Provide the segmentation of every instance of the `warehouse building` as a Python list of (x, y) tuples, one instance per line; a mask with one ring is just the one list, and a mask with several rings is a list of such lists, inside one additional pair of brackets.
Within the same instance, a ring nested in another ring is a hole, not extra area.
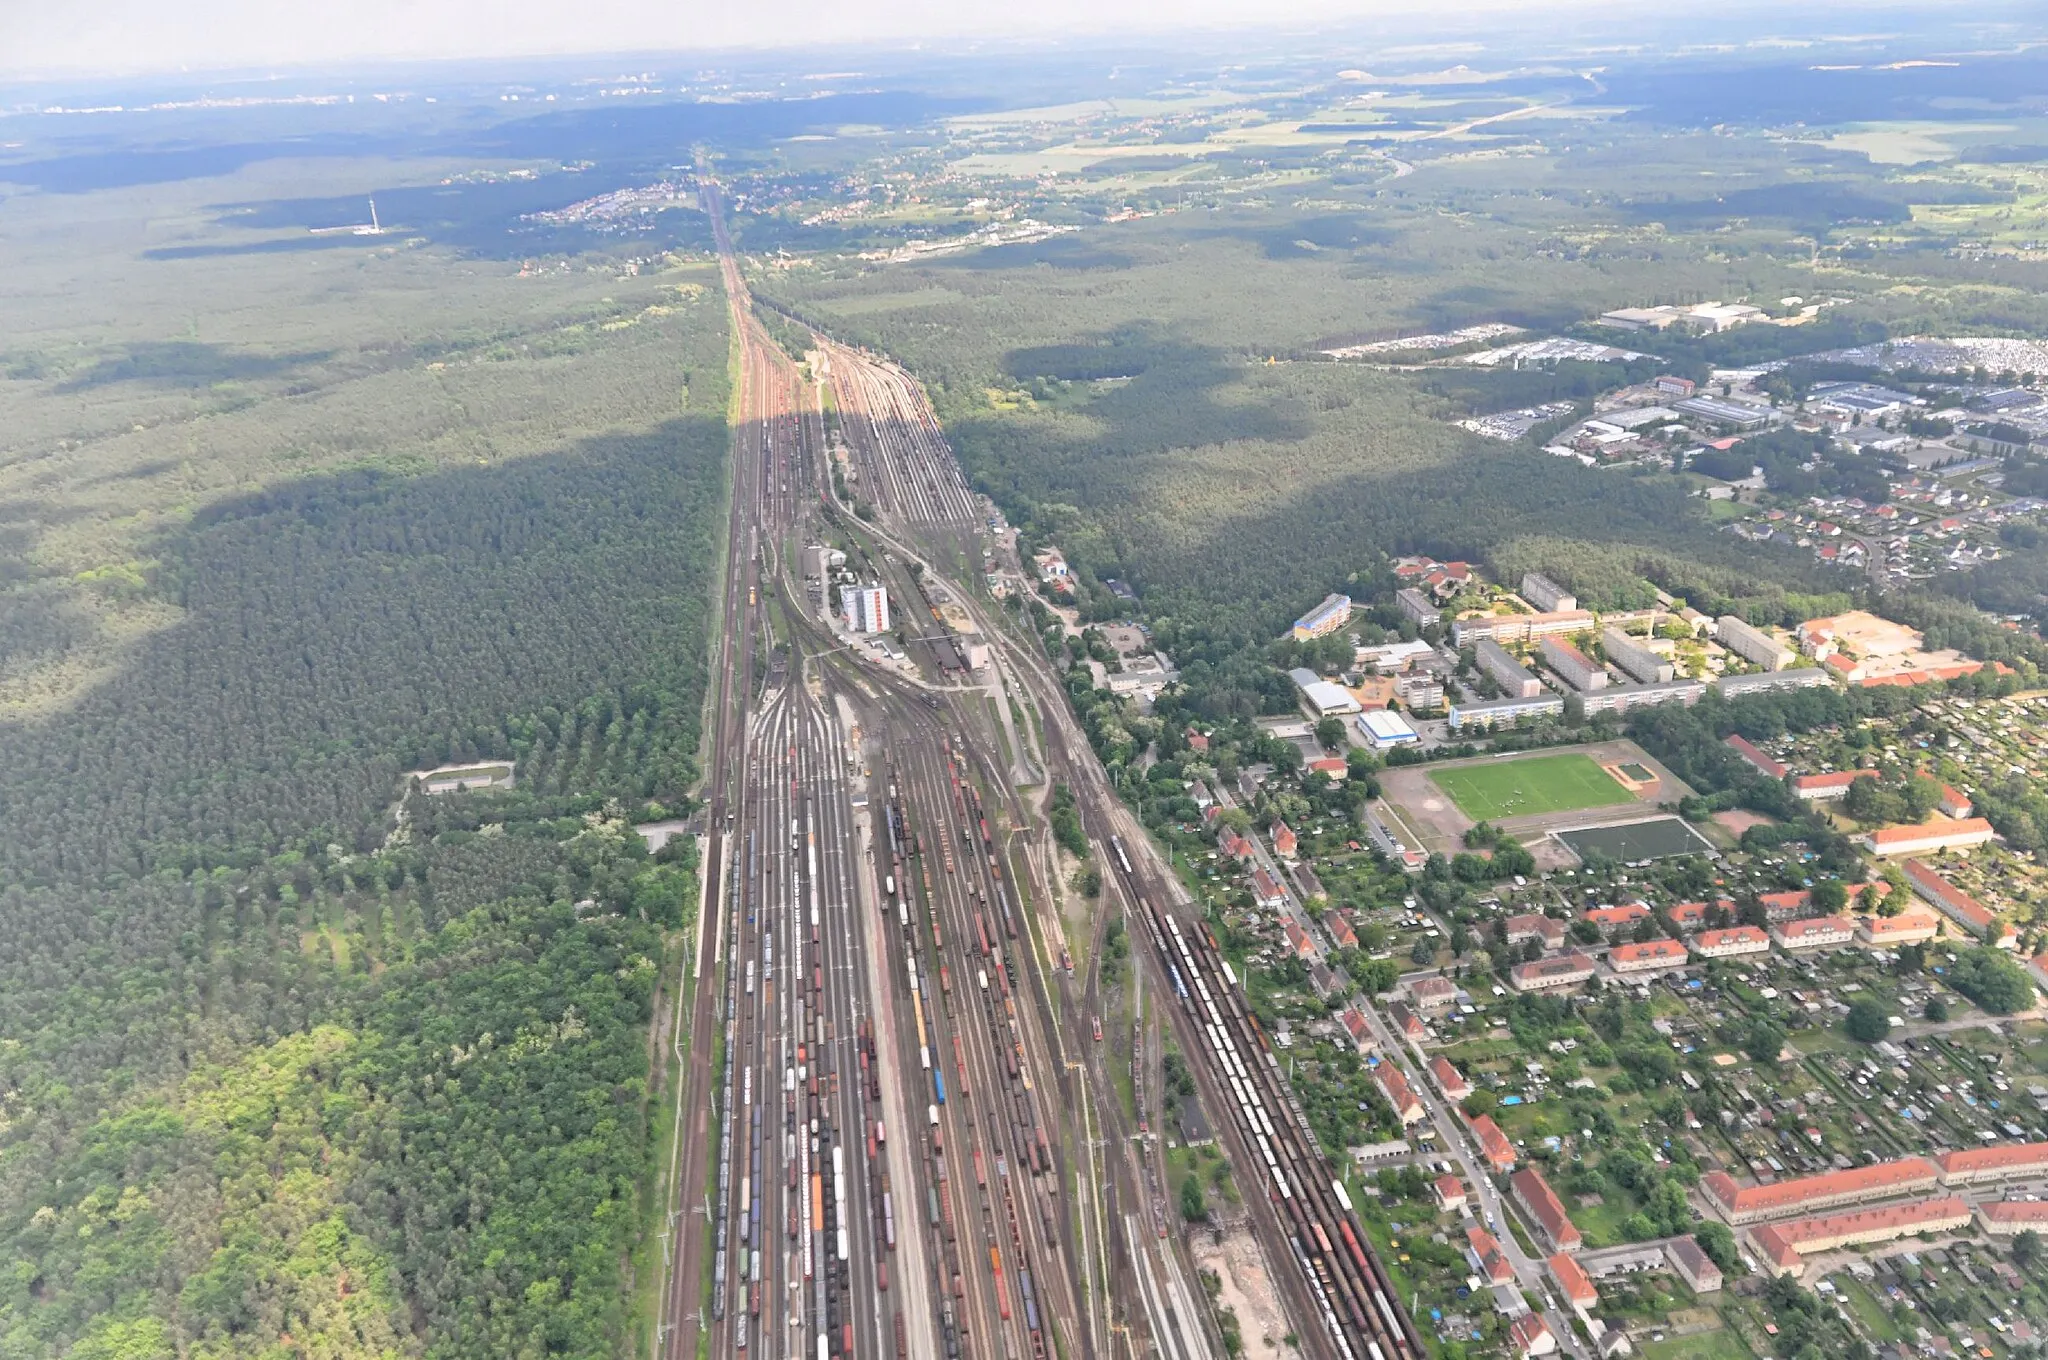
[(1356, 720), (1356, 724), (1370, 746), (1376, 750), (1384, 750), (1398, 746), (1419, 744), (1421, 734), (1399, 713), (1389, 710), (1374, 710), (1361, 714)]
[(1295, 683), (1307, 705), (1318, 717), (1360, 714), (1362, 707), (1357, 698), (1342, 685), (1323, 679), (1307, 668), (1295, 668), (1289, 672), (1290, 679)]

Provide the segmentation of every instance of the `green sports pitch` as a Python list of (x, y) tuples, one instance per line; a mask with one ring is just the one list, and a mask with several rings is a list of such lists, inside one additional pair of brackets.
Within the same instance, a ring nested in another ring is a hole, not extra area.
[(1486, 821), (1607, 806), (1631, 801), (1628, 790), (1585, 754), (1562, 754), (1463, 766), (1433, 772), (1429, 778), (1470, 818)]

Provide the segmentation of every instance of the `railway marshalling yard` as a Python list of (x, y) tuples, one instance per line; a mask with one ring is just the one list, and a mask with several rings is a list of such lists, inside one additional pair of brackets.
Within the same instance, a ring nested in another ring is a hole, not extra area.
[[(679, 1015), (667, 1268), (659, 1355), (855, 1357), (1209, 1356), (1224, 1336), (1159, 1190), (1169, 1180), (1158, 1130), (1127, 1112), (1103, 1030), (1102, 936), (1111, 912), (1071, 916), (1041, 806), (1050, 783), (1068, 788), (1134, 953), (1132, 983), (1153, 997), (1154, 1057), (1167, 1042), (1187, 1057), (1232, 1169), (1251, 1188), (1239, 1251), (1253, 1253), (1270, 1284), (1246, 1310), (1283, 1319), (1301, 1354), (1338, 1360), (1412, 1360), (1423, 1347), (1211, 939), (1181, 912), (1184, 893), (1119, 806), (1041, 653), (945, 572), (995, 543), (918, 386), (893, 365), (821, 338), (800, 370), (752, 319), (743, 278), (722, 232), (717, 187), (706, 182), (740, 353), (733, 494), (706, 815), (705, 914), (690, 1015)], [(827, 616), (828, 582), (804, 579), (805, 546), (834, 542), (897, 599), (896, 656), (855, 648)], [(834, 494), (827, 450), (840, 439), (867, 516)], [(963, 617), (991, 646), (972, 669), (960, 634)]]

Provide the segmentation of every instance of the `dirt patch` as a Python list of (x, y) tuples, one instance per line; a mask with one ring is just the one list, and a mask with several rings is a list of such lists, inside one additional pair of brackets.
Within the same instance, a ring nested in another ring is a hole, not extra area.
[(1775, 825), (1775, 819), (1763, 813), (1742, 809), (1731, 809), (1712, 814), (1711, 820), (1738, 838), (1750, 827)]
[(1255, 1239), (1242, 1229), (1228, 1232), (1219, 1246), (1208, 1232), (1196, 1234), (1190, 1251), (1198, 1271), (1213, 1272), (1221, 1281), (1218, 1304), (1233, 1311), (1239, 1322), (1245, 1354), (1253, 1358), (1283, 1354), (1283, 1340), (1289, 1329), (1279, 1305), (1265, 1258)]

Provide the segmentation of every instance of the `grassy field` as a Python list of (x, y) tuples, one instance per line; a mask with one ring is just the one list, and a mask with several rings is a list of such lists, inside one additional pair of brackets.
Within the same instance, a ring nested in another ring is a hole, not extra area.
[(1605, 806), (1628, 801), (1627, 791), (1589, 757), (1581, 754), (1563, 754), (1529, 759), (1460, 767), (1432, 773), (1431, 780), (1450, 797), (1460, 810), (1475, 820), (1491, 820)]

